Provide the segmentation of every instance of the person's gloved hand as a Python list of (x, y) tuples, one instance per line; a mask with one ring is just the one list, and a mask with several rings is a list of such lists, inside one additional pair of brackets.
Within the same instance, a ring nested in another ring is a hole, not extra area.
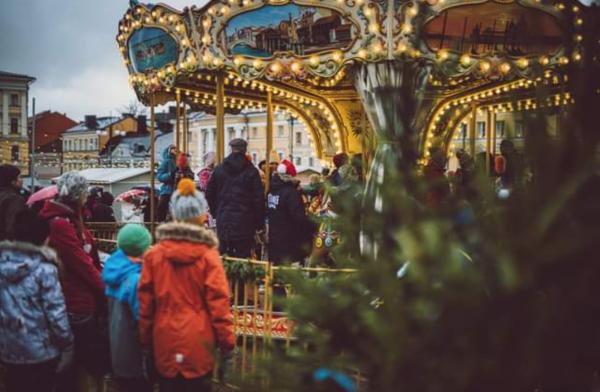
[(142, 372), (145, 379), (150, 382), (154, 382), (156, 379), (156, 372), (154, 364), (153, 357), (151, 350), (142, 350)]
[(57, 373), (61, 373), (65, 371), (71, 367), (73, 362), (74, 356), (74, 343), (63, 350), (60, 356), (59, 361), (57, 365), (56, 371)]
[(226, 372), (231, 368), (233, 364), (234, 350), (230, 350), (226, 351), (221, 350), (221, 354), (219, 359), (218, 372), (218, 376), (219, 382), (223, 383)]

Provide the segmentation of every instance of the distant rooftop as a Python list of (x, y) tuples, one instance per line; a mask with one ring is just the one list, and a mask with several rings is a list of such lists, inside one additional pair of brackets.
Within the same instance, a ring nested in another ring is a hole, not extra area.
[(0, 78), (7, 79), (19, 79), (24, 80), (30, 82), (32, 82), (36, 80), (35, 78), (27, 75), (12, 73), (0, 70)]
[[(151, 172), (149, 168), (94, 168), (92, 169), (79, 170), (78, 173), (84, 177), (90, 184), (98, 185), (105, 184), (112, 184), (127, 179)], [(61, 177), (57, 177), (53, 179), (56, 180)]]
[(107, 128), (111, 125), (123, 120), (123, 117), (96, 117), (97, 126), (94, 130), (87, 127), (85, 121), (80, 122), (75, 126), (71, 128), (66, 131), (67, 133), (86, 132), (93, 131), (97, 129), (100, 130)]

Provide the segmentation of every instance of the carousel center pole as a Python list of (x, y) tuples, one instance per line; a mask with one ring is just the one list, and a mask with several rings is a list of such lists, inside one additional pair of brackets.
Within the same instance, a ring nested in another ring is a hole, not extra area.
[(217, 95), (216, 114), (217, 152), (216, 154), (218, 163), (222, 162), (225, 158), (224, 154), (225, 148), (224, 144), (225, 122), (224, 118), (225, 114), (224, 105), (224, 74), (220, 71), (217, 76), (216, 95)]
[(151, 148), (150, 157), (150, 217), (151, 215), (150, 224), (150, 229), (154, 239), (155, 225), (155, 208), (156, 210), (155, 201), (155, 139), (155, 102), (154, 95), (151, 96), (150, 115), (150, 144)]

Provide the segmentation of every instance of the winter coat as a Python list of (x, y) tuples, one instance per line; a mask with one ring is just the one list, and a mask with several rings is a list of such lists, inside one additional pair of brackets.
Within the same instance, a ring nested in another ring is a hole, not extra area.
[(59, 357), (61, 351), (73, 343), (73, 338), (66, 313), (65, 302), (58, 277), (56, 252), (48, 248), (37, 247), (27, 243), (6, 241), (0, 243), (0, 362), (22, 365), (40, 363)]
[(138, 291), (139, 303), (139, 322), (140, 340), (143, 347), (153, 348), (154, 360), (158, 373), (164, 377), (173, 378), (179, 374), (186, 378), (195, 378), (203, 376), (211, 372), (214, 366), (213, 352), (215, 345), (226, 351), (232, 350), (235, 342), (230, 305), (230, 292), (226, 276), (217, 249), (217, 241), (212, 232), (203, 227), (191, 224), (174, 222), (159, 226), (156, 234), (158, 243), (145, 254)]
[(272, 177), (270, 191), (267, 198), (267, 214), (269, 225), (269, 257), (271, 261), (279, 263), (287, 259), (294, 261), (300, 261), (307, 255), (304, 249), (310, 246), (312, 235), (315, 227), (306, 214), (300, 192), (296, 188), (296, 184), (290, 176), (277, 174)]
[(163, 150), (162, 157), (163, 160), (161, 162), (157, 172), (157, 178), (162, 184), (162, 185), (159, 191), (159, 196), (171, 195), (174, 190), (174, 174), (177, 168), (176, 166), (175, 157), (170, 154), (169, 151), (170, 147), (168, 147)]
[(109, 319), (109, 334), (111, 353), (111, 360), (113, 371), (118, 377), (127, 378), (143, 378), (142, 361), (142, 356), (137, 327), (138, 311), (138, 297), (137, 292), (142, 266), (141, 262), (134, 262), (121, 250), (117, 250), (106, 262), (102, 274), (102, 279), (106, 286), (105, 293), (108, 299)]
[(208, 184), (214, 170), (215, 169), (208, 167), (204, 167), (206, 168), (201, 169), (198, 173), (199, 182), (198, 183), (200, 191), (205, 192), (206, 192)]
[(104, 289), (101, 277), (101, 270), (97, 250), (90, 232), (84, 227), (79, 214), (69, 207), (56, 201), (49, 200), (40, 213), (41, 217), (48, 220), (50, 224), (50, 240), (49, 244), (57, 253), (64, 266), (62, 282), (67, 308), (70, 313), (87, 314), (95, 314), (99, 303), (103, 303)]
[(221, 241), (245, 241), (253, 239), (255, 231), (263, 227), (265, 210), (264, 201), (264, 189), (258, 171), (243, 153), (232, 153), (224, 160), (223, 164), (217, 166), (210, 179), (207, 187), (206, 196), (212, 216), (216, 219), (218, 236)]
[(97, 201), (92, 210), (92, 215), (91, 222), (109, 223), (116, 222), (114, 215), (114, 211), (112, 207), (99, 201)]
[(27, 208), (24, 200), (14, 188), (9, 186), (9, 187), (0, 187), (0, 241), (5, 240), (10, 240), (14, 239), (14, 221), (17, 214), (24, 209)]
[(182, 179), (187, 178), (193, 180), (194, 180), (194, 174), (190, 167), (188, 166), (189, 167), (181, 168), (177, 168), (174, 173), (174, 179), (173, 183), (174, 185), (174, 189), (177, 189), (177, 187), (179, 183)]

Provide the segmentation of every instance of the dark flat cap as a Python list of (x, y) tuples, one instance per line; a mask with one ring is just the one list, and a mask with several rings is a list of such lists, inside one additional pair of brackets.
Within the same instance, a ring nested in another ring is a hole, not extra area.
[(229, 142), (229, 146), (233, 148), (239, 149), (243, 149), (245, 150), (247, 148), (248, 144), (245, 140), (240, 138), (235, 138), (237, 139), (234, 139)]

